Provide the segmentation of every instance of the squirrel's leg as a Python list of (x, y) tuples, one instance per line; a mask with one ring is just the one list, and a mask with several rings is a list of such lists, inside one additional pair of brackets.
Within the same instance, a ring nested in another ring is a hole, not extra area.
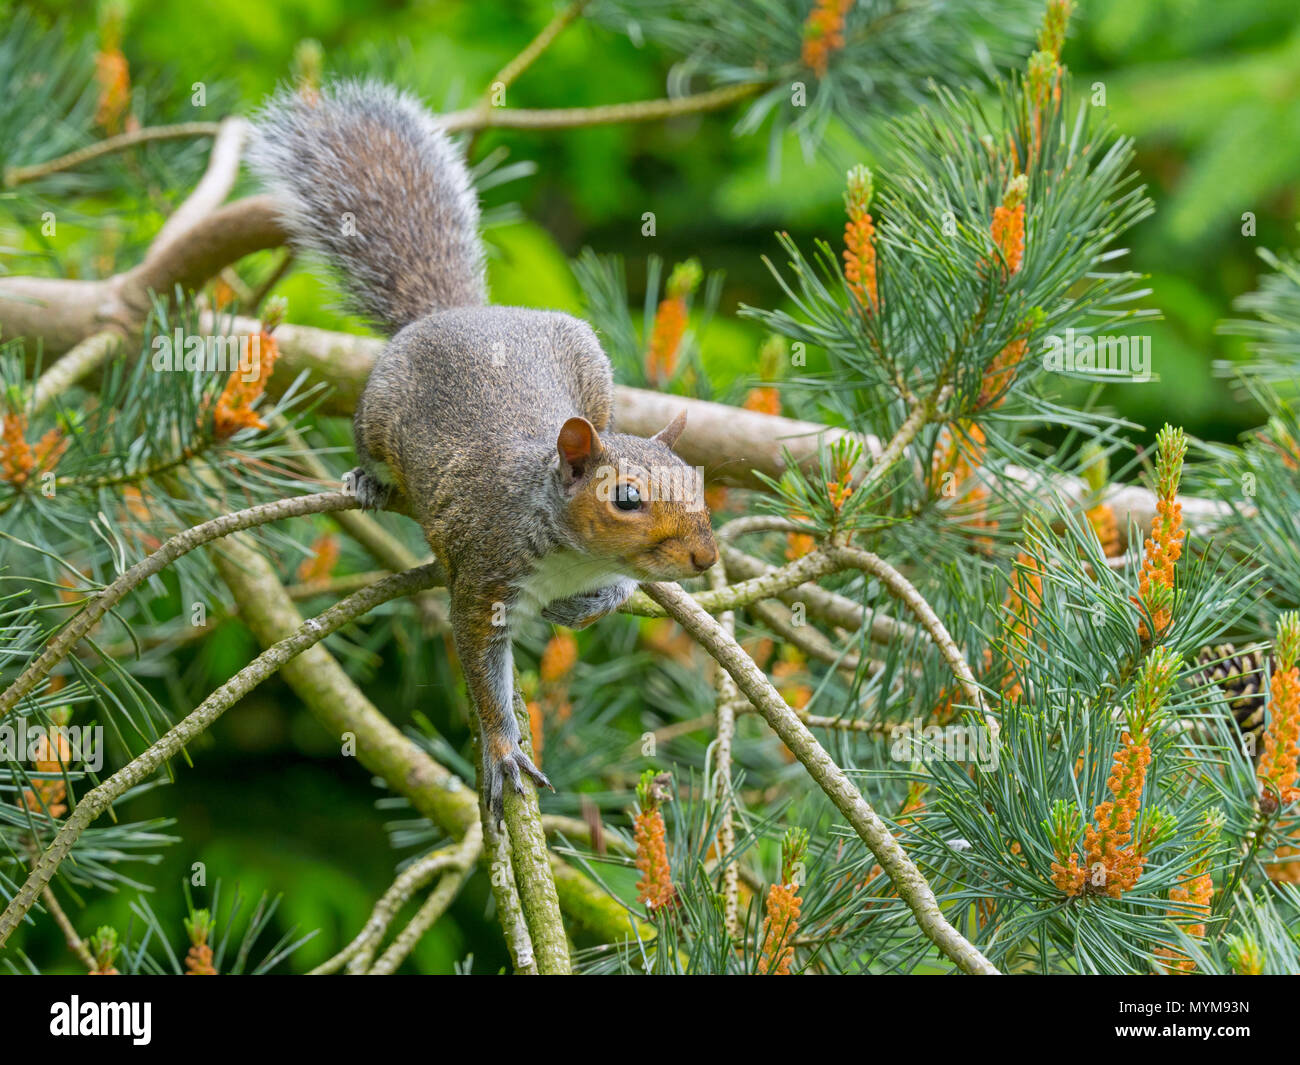
[(494, 623), (494, 614), (505, 601), (504, 595), (494, 603), (490, 593), (480, 601), (468, 602), (453, 598), (451, 614), (455, 645), (479, 719), (486, 777), (483, 783), (491, 813), (498, 825), (504, 818), (504, 788), (507, 783), (518, 793), (523, 793), (522, 777), (527, 774), (537, 785), (553, 789), (549, 780), (522, 751), (519, 744), (520, 734), (513, 707), (514, 687), (512, 651), (508, 625)]
[(582, 629), (604, 616), (616, 610), (630, 597), (637, 587), (637, 582), (630, 578), (623, 578), (613, 584), (603, 588), (553, 601), (542, 610), (541, 615), (545, 620), (574, 629)]

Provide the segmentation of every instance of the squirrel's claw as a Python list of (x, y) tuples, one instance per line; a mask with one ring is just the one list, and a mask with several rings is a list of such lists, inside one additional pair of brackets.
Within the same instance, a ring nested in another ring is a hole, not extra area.
[(345, 483), (349, 492), (355, 496), (363, 509), (382, 509), (387, 506), (392, 492), (391, 486), (385, 485), (362, 467), (358, 466), (348, 474)]
[(524, 753), (516, 743), (509, 752), (498, 758), (490, 759), (487, 767), (489, 807), (495, 823), (500, 826), (504, 819), (504, 789), (507, 778), (516, 794), (523, 794), (523, 776), (527, 775), (539, 789), (544, 786), (554, 792), (554, 787), (546, 776)]

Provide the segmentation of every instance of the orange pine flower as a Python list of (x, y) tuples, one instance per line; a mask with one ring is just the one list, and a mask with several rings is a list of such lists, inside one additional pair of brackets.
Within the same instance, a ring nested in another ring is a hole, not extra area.
[(1111, 559), (1122, 554), (1122, 543), (1120, 538), (1118, 522), (1114, 510), (1109, 504), (1101, 503), (1085, 512), (1086, 519), (1096, 535), (1106, 557)]
[(807, 675), (807, 664), (805, 655), (796, 647), (790, 644), (782, 644), (780, 650), (778, 659), (772, 666), (770, 672), (774, 683), (782, 697), (794, 710), (803, 710), (812, 699), (812, 689), (804, 681)]
[(52, 472), (69, 445), (70, 439), (57, 427), (49, 430), (39, 439), (33, 450), (36, 466), (46, 472)]
[[(816, 546), (815, 538), (810, 534), (795, 532), (788, 532), (787, 537), (787, 544), (785, 556), (788, 561), (794, 561), (812, 552)], [(807, 515), (793, 511), (789, 517), (794, 521), (802, 521), (807, 520)]]
[(1006, 388), (1023, 361), (1028, 348), (1028, 336), (1021, 336), (1007, 344), (991, 362), (985, 372), (978, 401), (979, 407), (999, 407), (1005, 399)]
[(1085, 518), (1096, 536), (1106, 557), (1111, 558), (1120, 555), (1123, 549), (1118, 523), (1113, 507), (1101, 500), (1109, 485), (1110, 474), (1108, 456), (1098, 445), (1090, 444), (1085, 448), (1082, 456), (1081, 467), (1088, 494), (1084, 498)]
[[(1182, 525), (1181, 505), (1176, 499), (1186, 448), (1186, 439), (1181, 429), (1176, 430), (1166, 424), (1157, 437), (1157, 514), (1152, 524), (1152, 534), (1145, 542), (1145, 553), (1139, 576), (1139, 598), (1134, 600), (1145, 607), (1155, 626), (1154, 638), (1158, 638), (1166, 632), (1172, 620), (1174, 581), (1174, 567), (1181, 555), (1185, 534)], [(1138, 632), (1144, 640), (1153, 638), (1144, 621), (1139, 621)]]
[(121, 51), (115, 48), (108, 51), (101, 51), (96, 54), (96, 79), (100, 87), (100, 94), (96, 114), (96, 123), (112, 136), (123, 132), (123, 118), (130, 101), (130, 79), (128, 62)]
[(1135, 829), (1151, 755), (1149, 733), (1174, 681), (1178, 660), (1163, 647), (1145, 659), (1128, 708), (1128, 727), (1123, 733), (1106, 786), (1113, 798), (1098, 804), (1093, 813), (1093, 823), (1084, 828), (1085, 867), (1080, 868), (1072, 851), (1066, 861), (1061, 860), (1074, 836), (1063, 828), (1054, 835), (1058, 861), (1052, 865), (1054, 883), (1068, 895), (1087, 891), (1117, 899), (1136, 884), (1142, 872), (1146, 852), (1163, 822), (1155, 817), (1148, 831), (1135, 838)]
[(874, 190), (872, 174), (867, 167), (859, 165), (848, 171), (845, 203), (848, 216), (844, 234), (845, 249), (843, 253), (846, 280), (860, 307), (868, 314), (874, 313), (878, 305), (877, 256), (875, 241), (875, 225), (869, 209)]
[(832, 469), (833, 479), (824, 483), (828, 496), (837, 517), (854, 491), (854, 469), (861, 455), (860, 449), (851, 446), (847, 440), (841, 440), (832, 447)]
[[(1037, 626), (1038, 610), (1043, 600), (1043, 572), (1041, 566), (1033, 556), (1022, 550), (1018, 553), (1013, 565), (1004, 604), (1005, 629), (1002, 641), (1003, 652), (1009, 666), (1025, 661), (1021, 649), (1033, 639)], [(1013, 702), (1021, 697), (1023, 690), (1012, 669), (1008, 669), (1003, 681), (1003, 696)]]
[(236, 300), (236, 294), (230, 283), (219, 277), (213, 281), (212, 290), (212, 302), (214, 310), (220, 312)]
[(986, 508), (991, 495), (990, 489), (977, 475), (986, 452), (986, 437), (981, 425), (967, 418), (952, 425), (945, 426), (938, 436), (931, 469), (933, 489), (936, 495), (956, 496), (956, 507), (967, 516), (966, 524), (976, 529), (994, 529), (998, 523), (986, 515)]
[(316, 539), (311, 548), (312, 554), (303, 560), (297, 571), (297, 579), (304, 584), (323, 583), (329, 579), (340, 557), (340, 548), (338, 538), (330, 534), (324, 534)]
[(789, 347), (784, 337), (774, 334), (768, 337), (760, 347), (758, 358), (758, 377), (762, 384), (749, 390), (742, 405), (744, 409), (774, 416), (781, 415), (782, 405), (779, 390), (771, 384), (780, 378), (789, 355)]
[[(95, 121), (108, 134), (113, 135), (123, 132), (123, 119), (129, 107), (131, 90), (129, 65), (120, 47), (124, 12), (120, 3), (106, 5), (101, 23), (101, 49), (95, 54), (95, 77), (100, 90)], [(134, 122), (128, 120), (127, 126), (135, 126)]]
[(698, 286), (703, 274), (698, 262), (692, 258), (675, 266), (667, 283), (665, 297), (659, 304), (653, 324), (646, 359), (646, 377), (653, 384), (671, 379), (676, 372), (681, 344), (688, 322), (688, 299)]
[(26, 437), (28, 423), (26, 415), (21, 413), (6, 413), (0, 425), (0, 478), (17, 487), (25, 485), (36, 471), (53, 472), (69, 444), (69, 440), (59, 428), (50, 429), (39, 439), (34, 447), (28, 444)]
[[(25, 809), (34, 813), (44, 813), (54, 820), (62, 817), (67, 811), (67, 786), (63, 778), (32, 781), (32, 788), (23, 790), (20, 805)], [(34, 770), (39, 773), (61, 773), (72, 764), (72, 751), (66, 736), (61, 732), (52, 734), (48, 732), (42, 734), (35, 745)], [(55, 727), (66, 725), (71, 715), (69, 710), (62, 708), (51, 714), (51, 724)]]
[(644, 644), (658, 655), (664, 656), (682, 664), (689, 664), (693, 658), (694, 642), (676, 624), (671, 618), (646, 619), (642, 624), (641, 631)]
[(818, 78), (825, 77), (830, 56), (844, 47), (843, 27), (846, 15), (855, 0), (818, 0), (804, 24), (801, 57), (803, 63), (814, 71)]
[(27, 420), (25, 415), (18, 413), (6, 413), (0, 428), (0, 477), (18, 488), (25, 484), (36, 464), (32, 451), (25, 438)]
[(782, 883), (771, 885), (766, 899), (764, 932), (758, 965), (759, 974), (789, 975), (793, 958), (793, 941), (797, 930), (801, 907), (797, 871), (807, 851), (808, 837), (806, 830), (792, 829), (787, 832), (782, 842)]
[(1074, 7), (1074, 0), (1049, 0), (1043, 23), (1038, 39), (1038, 49), (1048, 53), (1059, 60), (1064, 43), (1068, 22)]
[(791, 532), (787, 534), (787, 544), (785, 556), (788, 561), (794, 561), (812, 552), (816, 545), (815, 539), (810, 534)]
[(1300, 648), (1300, 613), (1293, 612), (1282, 615), (1278, 620), (1275, 647), (1275, 661), (1269, 689), (1269, 723), (1265, 734), (1264, 749), (1257, 768), (1257, 779), (1263, 795), (1261, 804), (1279, 801), (1285, 806), (1299, 798), (1297, 758), (1297, 746), (1300, 742)]
[(659, 807), (662, 802), (671, 800), (671, 775), (666, 773), (656, 775), (653, 770), (645, 770), (637, 788), (638, 800), (641, 808), (635, 817), (634, 838), (637, 853), (634, 863), (643, 876), (637, 883), (639, 901), (645, 904), (651, 913), (671, 908), (675, 902), (676, 890), (671, 877), (671, 868), (667, 853), (665, 823)]
[(184, 919), (184, 925), (191, 944), (185, 960), (186, 975), (219, 975), (213, 963), (213, 950), (207, 942), (213, 925), (209, 910), (204, 909), (194, 911), (193, 915)]
[(243, 371), (238, 369), (231, 373), (223, 391), (217, 402), (214, 415), (214, 432), (217, 439), (225, 440), (244, 428), (266, 429), (266, 425), (252, 409), (253, 403), (261, 397), (278, 356), (278, 346), (272, 334), (274, 323), (265, 322), (257, 340), (257, 376), (247, 380)]
[(991, 233), (994, 244), (1000, 251), (1006, 267), (1006, 276), (1014, 275), (1021, 267), (1025, 249), (1025, 202), (1027, 190), (1027, 176), (1021, 173), (1010, 182), (1000, 205), (994, 209)]
[[(1224, 822), (1222, 813), (1207, 813), (1204, 824), (1199, 833), (1203, 847), (1202, 855), (1193, 867), (1193, 875), (1189, 882), (1170, 889), (1170, 902), (1183, 905), (1170, 908), (1170, 919), (1192, 938), (1204, 938), (1206, 929), (1205, 921), (1197, 919), (1201, 915), (1208, 917), (1214, 888), (1210, 872), (1212, 849)], [(1167, 974), (1190, 973), (1195, 967), (1194, 961), (1179, 949), (1170, 946), (1156, 948), (1155, 955), (1162, 959), (1161, 969)], [(1188, 915), (1189, 908), (1196, 916)]]
[[(1170, 890), (1170, 902), (1182, 905), (1170, 911), (1176, 922), (1187, 934), (1195, 938), (1204, 938), (1206, 927), (1204, 922), (1189, 918), (1185, 911), (1187, 907), (1208, 916), (1213, 892), (1213, 883), (1209, 873), (1195, 876), (1188, 886), (1178, 886)], [(1186, 974), (1195, 969), (1195, 962), (1176, 948), (1162, 946), (1155, 950), (1156, 956), (1162, 959), (1162, 968), (1168, 974)]]
[(769, 889), (765, 905), (765, 929), (758, 969), (761, 974), (789, 975), (793, 957), (793, 946), (789, 944), (797, 930), (802, 900), (798, 893), (798, 886), (793, 884), (772, 884)]
[(770, 386), (763, 386), (750, 389), (742, 404), (743, 409), (774, 416), (780, 416), (782, 409), (780, 394), (779, 390)]
[(542, 758), (544, 743), (544, 715), (540, 702), (535, 699), (528, 701), (526, 705), (529, 716), (530, 733), (533, 751), (533, 761), (540, 768), (542, 764)]
[[(1136, 884), (1142, 869), (1141, 857), (1132, 846), (1134, 828), (1151, 757), (1150, 745), (1144, 738), (1136, 739), (1126, 731), (1121, 735), (1121, 745), (1114, 757), (1114, 763), (1107, 785), (1114, 799), (1099, 804), (1094, 811), (1095, 826), (1089, 825), (1085, 830), (1085, 849), (1088, 868), (1093, 871), (1094, 884), (1116, 899)], [(1104, 872), (1100, 883), (1096, 883), (1099, 866)]]
[(293, 80), (298, 93), (305, 101), (314, 106), (319, 102), (319, 91), (323, 76), (324, 52), (321, 42), (314, 39), (303, 39), (295, 46), (292, 64)]
[(539, 672), (542, 681), (547, 684), (554, 684), (564, 679), (573, 669), (578, 659), (578, 647), (576, 639), (571, 632), (562, 629), (550, 639), (545, 647), (539, 663)]
[(1229, 962), (1236, 975), (1260, 975), (1264, 973), (1265, 961), (1263, 953), (1258, 943), (1250, 933), (1246, 932), (1240, 935), (1231, 937), (1229, 941), (1228, 954)]

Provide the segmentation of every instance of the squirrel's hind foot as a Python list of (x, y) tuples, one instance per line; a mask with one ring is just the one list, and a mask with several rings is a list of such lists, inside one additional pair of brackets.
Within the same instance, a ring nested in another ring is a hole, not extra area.
[(385, 484), (362, 467), (358, 466), (344, 476), (344, 490), (355, 497), (363, 509), (384, 509), (389, 502), (392, 494), (392, 487)]
[(544, 787), (554, 791), (554, 787), (546, 776), (524, 753), (516, 742), (508, 752), (499, 756), (488, 755), (486, 771), (487, 775), (488, 803), (494, 822), (499, 826), (504, 819), (504, 788), (507, 780), (516, 793), (523, 794), (523, 776), (527, 775), (539, 788)]

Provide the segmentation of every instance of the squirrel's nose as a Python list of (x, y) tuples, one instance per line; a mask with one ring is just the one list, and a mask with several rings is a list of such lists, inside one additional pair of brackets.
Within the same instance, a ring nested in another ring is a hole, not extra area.
[(694, 549), (692, 553), (692, 561), (697, 571), (702, 572), (710, 568), (717, 561), (718, 555), (716, 546), (710, 542), (706, 547)]

